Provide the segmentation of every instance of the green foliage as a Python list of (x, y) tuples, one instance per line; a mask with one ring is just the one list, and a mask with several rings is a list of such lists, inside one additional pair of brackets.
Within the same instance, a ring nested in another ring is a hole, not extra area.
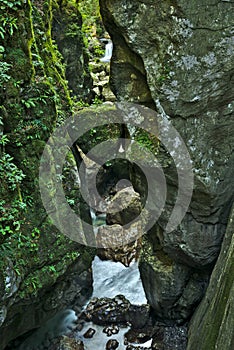
[(99, 2), (98, 0), (80, 0), (79, 3), (79, 9), (82, 15), (83, 22), (82, 29), (84, 41), (85, 45), (93, 59), (103, 56), (105, 51), (103, 47), (97, 38), (102, 36), (105, 31), (102, 21), (100, 13)]
[(151, 134), (146, 131), (142, 129), (138, 128), (134, 136), (135, 141), (136, 141), (139, 143), (140, 147), (149, 149), (150, 151), (156, 155), (158, 152), (159, 145), (159, 141), (157, 137), (155, 135)]
[(12, 0), (14, 1), (8, 0), (1, 0), (1, 2), (0, 9), (3, 10), (10, 10), (8, 9), (18, 10), (18, 8), (22, 5), (22, 1), (20, 0)]
[(6, 62), (4, 62), (0, 61), (0, 86), (4, 83), (8, 81), (11, 77), (7, 73), (9, 70), (11, 66), (11, 65)]
[[(21, 170), (13, 163), (13, 157), (12, 157), (8, 154), (4, 152), (0, 160), (0, 177), (2, 181), (2, 183), (6, 185), (10, 191), (14, 191), (19, 185), (22, 181), (25, 176)], [(6, 142), (6, 138), (2, 137), (2, 142)]]
[[(30, 294), (36, 296), (40, 289), (41, 288), (53, 284), (59, 276), (60, 274), (64, 273), (66, 269), (68, 264), (75, 260), (79, 257), (80, 253), (76, 252), (70, 252), (59, 258), (61, 259), (55, 264), (52, 264), (44, 266), (36, 271), (29, 274), (22, 284), (21, 289), (20, 295), (22, 298), (26, 295)], [(55, 258), (52, 255), (51, 259)]]
[(96, 24), (100, 19), (100, 14), (99, 1), (97, 0), (83, 0), (79, 1), (79, 9), (82, 15), (83, 23), (83, 28), (82, 28), (85, 33), (93, 34), (94, 32), (96, 35), (96, 29), (97, 31), (96, 25), (98, 24)]
[(102, 100), (96, 95), (93, 101), (92, 100), (92, 105), (98, 105), (103, 104), (103, 100)]
[(15, 30), (18, 29), (17, 22), (17, 17), (15, 17), (15, 13), (19, 8), (21, 5), (21, 1), (19, 0), (14, 1), (8, 0), (1, 0), (0, 11), (1, 9), (0, 20), (0, 36), (3, 40), (4, 39), (6, 34), (8, 34), (12, 36)]
[[(21, 221), (20, 217), (25, 208), (25, 204), (23, 203), (20, 185), (25, 176), (21, 169), (17, 167), (12, 156), (5, 152), (5, 147), (9, 141), (8, 137), (1, 132), (0, 133), (0, 145), (1, 149), (0, 156), (0, 179), (1, 185), (0, 194), (3, 198), (8, 196), (9, 200), (8, 201), (5, 199), (0, 201), (0, 242), (2, 241), (3, 236), (8, 236), (12, 234), (19, 229), (21, 225)], [(1, 124), (2, 122), (0, 118)]]

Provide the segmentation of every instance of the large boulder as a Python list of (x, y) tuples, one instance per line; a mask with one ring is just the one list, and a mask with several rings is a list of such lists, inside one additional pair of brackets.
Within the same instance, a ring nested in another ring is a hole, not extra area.
[(139, 193), (135, 192), (132, 186), (124, 188), (117, 192), (111, 200), (107, 208), (107, 215), (106, 220), (109, 225), (113, 224), (126, 225), (136, 218), (141, 212), (142, 208), (140, 197)]
[(129, 322), (133, 328), (142, 328), (146, 324), (149, 319), (150, 308), (148, 304), (140, 305), (133, 305), (122, 295), (118, 295), (113, 298), (93, 298), (89, 303), (81, 316), (83, 318), (87, 321), (91, 321), (98, 325), (107, 325), (109, 326), (113, 324), (122, 325), (127, 325)]

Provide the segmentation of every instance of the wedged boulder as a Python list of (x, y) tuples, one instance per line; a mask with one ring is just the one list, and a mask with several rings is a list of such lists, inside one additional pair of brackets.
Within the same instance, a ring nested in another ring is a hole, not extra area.
[[(141, 238), (137, 239), (141, 234), (142, 230), (141, 223), (136, 222), (132, 224), (129, 228), (125, 229), (121, 226), (117, 224), (100, 227), (97, 234), (96, 239), (98, 249), (96, 254), (103, 260), (107, 260), (118, 261), (125, 265), (125, 266), (129, 266), (132, 261), (138, 259), (141, 246)], [(104, 246), (106, 248), (100, 248)]]
[(117, 192), (111, 200), (107, 208), (107, 215), (106, 220), (108, 225), (119, 224), (123, 226), (127, 224), (136, 218), (141, 212), (142, 208), (141, 201), (139, 193), (135, 192), (132, 186), (124, 188)]

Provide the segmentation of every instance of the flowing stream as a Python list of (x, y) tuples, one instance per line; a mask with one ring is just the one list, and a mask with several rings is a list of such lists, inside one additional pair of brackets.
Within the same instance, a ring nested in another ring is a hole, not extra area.
[[(144, 304), (147, 302), (141, 281), (137, 262), (132, 262), (130, 266), (126, 267), (122, 264), (118, 262), (106, 261), (102, 261), (96, 256), (93, 261), (92, 267), (93, 273), (93, 292), (92, 297), (113, 297), (120, 294), (124, 295), (132, 304), (139, 305)], [(116, 339), (119, 343), (118, 350), (125, 350), (127, 345), (124, 345), (124, 335), (129, 329), (129, 327), (125, 327), (119, 328), (119, 333), (108, 337), (103, 331), (104, 326), (98, 326), (90, 322), (85, 324), (85, 326), (80, 333), (76, 334), (84, 341), (85, 350), (102, 350), (106, 349), (106, 344), (109, 339)], [(95, 333), (93, 337), (89, 339), (82, 336), (90, 328), (94, 329)], [(146, 347), (151, 347), (151, 340), (146, 343), (140, 345)]]
[[(99, 298), (106, 297), (112, 298), (120, 294), (125, 296), (132, 304), (139, 305), (147, 303), (138, 268), (138, 262), (132, 262), (129, 267), (125, 267), (122, 263), (110, 261), (102, 261), (97, 255), (92, 262), (93, 288), (92, 298), (95, 297)], [(74, 310), (67, 309), (59, 312), (52, 318), (25, 340), (20, 346), (15, 348), (19, 350), (44, 350), (49, 348), (50, 340), (61, 335), (65, 335), (76, 326), (77, 317)], [(129, 329), (129, 327), (119, 327), (119, 333), (108, 337), (103, 331), (103, 326), (96, 325), (91, 322), (87, 322), (82, 330), (75, 333), (76, 338), (80, 339), (84, 342), (85, 350), (102, 350), (106, 349), (106, 344), (109, 339), (116, 339), (119, 343), (118, 350), (125, 350), (124, 339), (124, 335)], [(96, 216), (92, 210), (91, 215), (95, 234), (99, 227), (105, 224), (105, 216)], [(85, 338), (84, 335), (89, 328), (95, 329), (95, 333), (92, 338)], [(152, 340), (140, 345), (146, 347), (150, 347)]]
[[(106, 261), (102, 261), (96, 256), (93, 261), (92, 265), (93, 277), (93, 292), (92, 297), (113, 297), (120, 294), (124, 295), (132, 304), (139, 305), (147, 302), (141, 281), (137, 262), (132, 262), (130, 266), (126, 267), (122, 264), (118, 262)], [(43, 350), (47, 348), (50, 339), (68, 333), (75, 325), (77, 318), (73, 310), (65, 310), (60, 312), (54, 317), (48, 321), (21, 344), (18, 350)], [(84, 342), (85, 350), (102, 350), (106, 349), (106, 344), (109, 339), (116, 339), (119, 343), (118, 350), (122, 350), (126, 349), (124, 342), (124, 334), (128, 331), (129, 327), (125, 327), (119, 328), (119, 333), (108, 337), (103, 331), (103, 326), (96, 325), (91, 322), (87, 322), (82, 330), (82, 331), (76, 333), (76, 337), (80, 339)], [(95, 333), (93, 337), (89, 339), (83, 336), (89, 328), (95, 329)], [(141, 346), (150, 347), (152, 341), (148, 341), (147, 343), (141, 345)]]

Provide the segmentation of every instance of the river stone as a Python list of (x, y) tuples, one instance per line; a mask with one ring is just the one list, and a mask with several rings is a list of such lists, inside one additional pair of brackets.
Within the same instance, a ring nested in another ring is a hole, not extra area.
[(85, 332), (84, 336), (83, 334), (84, 338), (92, 338), (94, 335), (96, 331), (94, 330), (96, 329), (90, 328)]
[(152, 336), (151, 333), (149, 336), (148, 332), (149, 328), (147, 326), (147, 331), (145, 328), (144, 330), (134, 329), (131, 328), (124, 336), (126, 342), (127, 341), (129, 343), (136, 343), (141, 344), (146, 342), (150, 340)]
[(130, 302), (122, 295), (119, 295), (114, 298), (93, 298), (89, 303), (84, 311), (84, 316), (87, 321), (91, 321), (96, 324), (100, 325), (119, 324), (126, 324), (126, 315), (130, 306)]
[(139, 193), (135, 192), (132, 186), (124, 188), (117, 192), (111, 200), (107, 208), (107, 215), (106, 220), (108, 225), (115, 224), (126, 225), (138, 216), (141, 212), (142, 207), (141, 204), (140, 197)]
[[(105, 325), (109, 327), (116, 325), (125, 325), (130, 323), (133, 326), (131, 327), (140, 329), (146, 324), (149, 319), (150, 309), (149, 305), (146, 304), (142, 305), (133, 305), (122, 295), (118, 295), (113, 298), (93, 298), (89, 303), (83, 313), (82, 317), (87, 321), (91, 321), (96, 324), (101, 325)], [(116, 333), (113, 329), (105, 328), (104, 330), (109, 336), (111, 330), (113, 335)], [(114, 329), (117, 331), (117, 328)]]
[(126, 350), (146, 350), (150, 348), (147, 347), (137, 346), (131, 345), (127, 345)]
[(105, 333), (108, 337), (114, 334), (118, 334), (119, 332), (119, 327), (116, 325), (111, 325), (109, 326), (108, 326), (103, 329), (103, 333)]
[(118, 348), (119, 346), (119, 342), (115, 339), (110, 339), (106, 344), (106, 350), (114, 350)]

